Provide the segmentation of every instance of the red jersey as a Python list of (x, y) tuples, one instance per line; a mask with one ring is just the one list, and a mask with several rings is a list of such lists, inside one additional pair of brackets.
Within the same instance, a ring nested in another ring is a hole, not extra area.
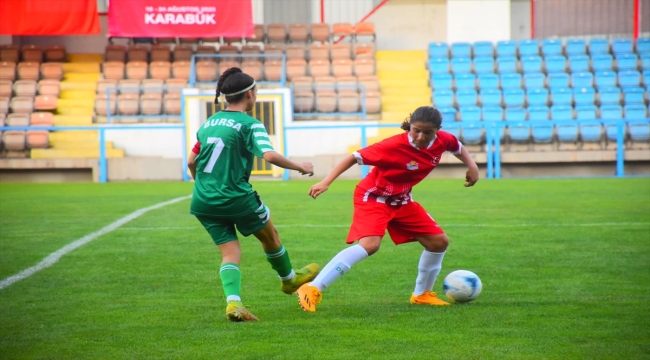
[(360, 165), (371, 165), (375, 166), (363, 180), (356, 187), (364, 192), (363, 201), (375, 201), (392, 205), (405, 204), (412, 201), (411, 188), (420, 182), (439, 164), (442, 154), (446, 151), (459, 155), (463, 146), (454, 135), (443, 131), (438, 131), (437, 135), (427, 148), (419, 149), (412, 143), (408, 132), (390, 137), (370, 146), (353, 153)]

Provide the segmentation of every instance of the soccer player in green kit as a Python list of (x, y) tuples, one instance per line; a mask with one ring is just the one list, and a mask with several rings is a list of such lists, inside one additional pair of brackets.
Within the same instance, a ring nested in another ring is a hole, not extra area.
[(245, 308), (241, 300), (241, 274), (239, 269), (241, 250), (235, 228), (244, 236), (254, 235), (261, 243), (268, 260), (281, 279), (281, 290), (287, 294), (292, 294), (302, 285), (312, 280), (319, 272), (318, 264), (311, 264), (294, 272), (288, 255), (270, 218), (270, 210), (263, 203), (249, 182), (255, 155), (279, 167), (298, 171), (302, 174), (313, 175), (313, 165), (307, 162), (296, 163), (275, 152), (263, 124), (244, 113), (252, 110), (256, 101), (256, 83), (252, 77), (234, 67), (225, 71), (219, 79), (216, 91), (215, 104), (223, 93), (228, 105), (226, 109), (211, 116), (197, 131), (197, 141), (188, 159), (188, 167), (195, 181), (190, 213), (194, 214), (208, 232), (222, 253), (220, 276), (227, 301), (226, 316), (230, 321), (257, 321), (258, 319)]

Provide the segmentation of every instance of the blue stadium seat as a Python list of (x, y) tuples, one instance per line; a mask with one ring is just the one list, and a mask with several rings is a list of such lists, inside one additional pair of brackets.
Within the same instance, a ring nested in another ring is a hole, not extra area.
[(605, 54), (609, 53), (609, 43), (607, 39), (599, 38), (593, 38), (589, 40), (589, 52), (592, 56), (595, 54)]
[(479, 124), (473, 123), (469, 123), (469, 126), (463, 128), (462, 137), (462, 142), (465, 144), (469, 144), (476, 145), (481, 144), (483, 138), (484, 130)]
[(440, 90), (438, 91), (434, 91), (432, 97), (432, 101), (435, 107), (439, 108), (448, 107), (454, 107), (454, 93), (449, 90)]
[(595, 100), (595, 92), (594, 88), (590, 87), (583, 88), (573, 88), (574, 96), (574, 101), (576, 106), (586, 105), (590, 106), (594, 104)]
[(474, 60), (474, 71), (478, 74), (494, 73), (494, 59), (491, 57), (475, 57)]
[(581, 120), (593, 120), (597, 119), (597, 107), (594, 105), (580, 105), (575, 107), (576, 119)]
[(499, 75), (493, 74), (481, 74), (479, 75), (478, 76), (478, 88), (481, 89), (496, 89), (500, 88), (500, 84)]
[(590, 71), (589, 61), (590, 61), (589, 57), (585, 55), (574, 55), (569, 57), (569, 67), (571, 72), (586, 72)]
[(527, 89), (527, 103), (531, 106), (546, 106), (548, 102), (548, 90), (543, 88), (538, 88), (534, 89)]
[(624, 54), (616, 55), (617, 67), (619, 71), (628, 70), (635, 70), (637, 69), (638, 57), (636, 54), (628, 53)]
[(500, 90), (496, 89), (481, 89), (480, 91), (481, 101), (482, 107), (501, 106), (502, 98), (502, 94)]
[(514, 73), (505, 73), (501, 74), (501, 87), (504, 89), (521, 88), (522, 78), (521, 74), (512, 72)]
[(492, 42), (486, 41), (478, 41), (473, 43), (473, 54), (475, 58), (478, 57), (494, 57), (494, 47)]
[(551, 119), (554, 120), (572, 120), (573, 118), (573, 108), (570, 106), (561, 105), (555, 106), (555, 105), (551, 107)]
[(616, 55), (628, 53), (632, 53), (633, 51), (633, 44), (631, 39), (614, 39), (612, 43), (612, 52)]
[(646, 142), (650, 140), (650, 124), (636, 124), (632, 123), (634, 124), (629, 124), (629, 129), (630, 137), (633, 141)]
[(548, 120), (549, 118), (549, 111), (548, 107), (544, 106), (529, 106), (528, 109), (528, 117), (530, 121), (537, 121)]
[(515, 57), (500, 57), (496, 59), (497, 67), (499, 73), (513, 73), (517, 72), (517, 58)]
[(451, 44), (451, 53), (453, 58), (470, 58), (472, 57), (471, 52), (471, 44), (466, 42), (455, 42)]
[(539, 56), (529, 56), (527, 57), (522, 57), (521, 59), (523, 71), (525, 73), (538, 72), (542, 72), (542, 58)]
[(643, 105), (645, 101), (644, 96), (645, 98), (645, 90), (640, 87), (624, 87), (622, 90), (625, 104), (626, 106), (633, 104)]
[(595, 83), (596, 87), (600, 88), (601, 87), (613, 87), (617, 86), (617, 77), (615, 72), (607, 71), (604, 71), (600, 72), (596, 72), (595, 75)]
[(579, 88), (592, 87), (594, 84), (594, 78), (591, 72), (581, 72), (577, 73), (572, 73), (571, 76), (571, 86), (574, 88)]
[(485, 107), (485, 105), (482, 109), (482, 117), (483, 121), (494, 122), (503, 120), (503, 110), (504, 109), (499, 106), (489, 106)]
[(562, 41), (558, 39), (546, 39), (542, 41), (542, 52), (544, 56), (545, 57), (557, 55), (562, 55), (562, 47), (563, 49)]
[(554, 106), (561, 105), (565, 105), (569, 106), (572, 105), (573, 99), (573, 91), (568, 88), (551, 88), (551, 100)]
[(565, 73), (557, 73), (555, 74), (549, 74), (548, 79), (549, 79), (548, 84), (550, 89), (557, 88), (568, 88), (569, 86), (569, 75)]
[(524, 87), (528, 89), (535, 88), (544, 88), (545, 86), (546, 76), (542, 73), (525, 73), (523, 79), (524, 77)]
[(641, 74), (637, 71), (622, 71), (618, 73), (618, 82), (621, 87), (635, 87), (640, 86)]
[(592, 67), (596, 72), (601, 71), (611, 71), (613, 67), (613, 58), (611, 55), (607, 54), (598, 54), (592, 56)]
[(471, 72), (471, 68), (472, 62), (470, 58), (458, 58), (454, 57), (451, 61), (452, 72), (455, 74), (464, 73), (469, 73)]
[(639, 54), (650, 54), (650, 38), (638, 38), (637, 41), (636, 45), (636, 49)]
[(525, 122), (521, 122), (514, 125), (509, 125), (509, 137), (512, 142), (526, 143), (530, 141), (531, 131), (531, 126)]
[(452, 86), (452, 75), (451, 75), (447, 73), (443, 73), (441, 74), (432, 74), (431, 81), (432, 88), (437, 91), (438, 90), (451, 90)]
[(444, 42), (433, 42), (429, 44), (429, 58), (433, 59), (434, 58), (449, 58), (448, 44)]
[(459, 120), (465, 122), (477, 121), (481, 121), (481, 108), (476, 106), (468, 106), (466, 107), (461, 107), (459, 113)]
[(642, 54), (640, 55), (641, 61), (641, 69), (644, 71), (650, 70), (650, 53), (645, 53), (647, 54)]
[(553, 140), (553, 127), (552, 123), (547, 125), (537, 125), (533, 126), (532, 131), (532, 137), (534, 143), (551, 143)]
[(526, 119), (526, 110), (523, 108), (506, 108), (505, 116), (505, 120), (508, 121), (525, 121)]
[[(646, 142), (650, 140), (650, 124), (646, 123), (630, 123), (629, 126), (630, 138), (634, 141), (641, 141)], [(625, 108), (625, 120), (640, 120), (647, 119), (648, 115), (645, 106), (641, 105), (626, 105)]]
[(456, 103), (457, 103), (459, 107), (470, 106), (475, 106), (477, 103), (477, 93), (475, 90), (471, 89), (467, 89), (463, 90), (458, 90), (456, 93)]
[(446, 106), (444, 107), (437, 107), (439, 111), (440, 111), (444, 121), (446, 121), (451, 122), (456, 121), (456, 117), (457, 109), (453, 107)]
[(432, 75), (433, 74), (449, 73), (449, 60), (446, 58), (431, 58), (429, 61), (429, 69)]
[[(458, 139), (462, 138), (461, 137), (462, 132), (460, 127), (454, 126), (444, 126), (444, 131), (446, 131), (448, 133), (452, 134)], [(449, 123), (448, 121), (447, 124)]]
[[(577, 124), (563, 124), (561, 125), (557, 125), (556, 128), (559, 141), (564, 142), (574, 142), (578, 141), (579, 129)], [(551, 109), (551, 116), (552, 120), (564, 121), (567, 120), (572, 120), (573, 116), (573, 109), (569, 106), (553, 106)]]
[(568, 56), (581, 55), (585, 55), (586, 53), (586, 44), (585, 40), (579, 39), (568, 39), (566, 45), (566, 52)]
[(516, 50), (517, 52), (517, 43), (514, 41), (501, 41), (497, 42), (497, 56), (500, 57), (516, 57), (517, 55)]
[(625, 120), (642, 120), (648, 118), (647, 108), (643, 105), (635, 104), (632, 105), (627, 105), (624, 107), (625, 113)]
[(505, 89), (503, 92), (503, 101), (506, 107), (510, 107), (515, 108), (524, 106), (525, 98), (525, 93), (523, 89), (517, 88), (513, 88), (509, 89)]
[(539, 55), (539, 44), (537, 40), (523, 40), (518, 43), (519, 55), (520, 57), (537, 56)]
[[(580, 126), (580, 131), (583, 141), (592, 142), (600, 141), (602, 134), (602, 129), (600, 124), (586, 124)], [(593, 105), (580, 105), (575, 108), (576, 115), (576, 119), (581, 120), (597, 120), (597, 107)]]
[(561, 73), (565, 72), (566, 68), (566, 58), (563, 56), (556, 55), (552, 56), (549, 56), (546, 58), (545, 65), (547, 73)]
[(475, 89), (476, 81), (476, 76), (473, 74), (456, 74), (458, 75), (454, 75), (456, 89)]
[(646, 87), (650, 87), (650, 70), (644, 70), (643, 73), (643, 80), (644, 84)]
[[(623, 118), (622, 111), (622, 107), (618, 105), (602, 105), (601, 108), (601, 119), (606, 120), (622, 120)], [(617, 126), (614, 124), (610, 124), (605, 126), (607, 137), (610, 140), (616, 140)]]
[(601, 105), (618, 105), (620, 102), (621, 92), (620, 88), (616, 87), (604, 87), (598, 89), (599, 99)]

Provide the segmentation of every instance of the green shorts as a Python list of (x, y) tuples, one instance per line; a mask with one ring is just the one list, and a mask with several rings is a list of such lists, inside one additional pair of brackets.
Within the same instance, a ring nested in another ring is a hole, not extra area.
[(230, 241), (237, 240), (235, 228), (244, 236), (248, 236), (260, 230), (265, 227), (270, 218), (270, 209), (262, 203), (254, 212), (247, 215), (230, 217), (226, 216), (213, 217), (211, 216), (195, 215), (210, 235), (217, 245), (223, 244)]

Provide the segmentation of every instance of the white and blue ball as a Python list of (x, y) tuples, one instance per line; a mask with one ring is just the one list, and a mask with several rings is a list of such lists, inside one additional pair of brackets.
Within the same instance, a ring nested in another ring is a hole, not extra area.
[(448, 298), (453, 302), (460, 303), (464, 303), (472, 301), (478, 297), (482, 289), (482, 283), (479, 277), (473, 272), (465, 270), (457, 270), (448, 274), (444, 280), (443, 285), (443, 291), (447, 298)]

